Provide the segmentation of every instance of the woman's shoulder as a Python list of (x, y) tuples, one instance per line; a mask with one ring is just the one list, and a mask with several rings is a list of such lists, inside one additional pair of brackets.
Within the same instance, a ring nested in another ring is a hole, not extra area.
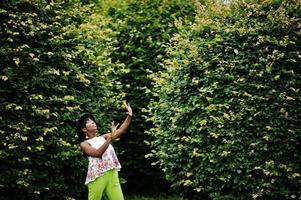
[(93, 143), (104, 140), (102, 138), (104, 137), (98, 136), (96, 137), (94, 137), (86, 140), (83, 142), (86, 142), (90, 144)]

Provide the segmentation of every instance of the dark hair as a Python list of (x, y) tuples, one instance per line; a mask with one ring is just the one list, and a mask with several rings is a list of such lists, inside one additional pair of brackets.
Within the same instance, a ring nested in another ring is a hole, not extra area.
[(86, 139), (86, 135), (83, 131), (82, 129), (86, 127), (86, 122), (87, 124), (88, 119), (93, 119), (91, 120), (95, 121), (95, 119), (93, 115), (91, 114), (84, 114), (84, 115), (80, 117), (80, 118), (77, 122), (76, 126), (76, 130), (79, 140), (79, 142), (81, 142), (85, 140)]

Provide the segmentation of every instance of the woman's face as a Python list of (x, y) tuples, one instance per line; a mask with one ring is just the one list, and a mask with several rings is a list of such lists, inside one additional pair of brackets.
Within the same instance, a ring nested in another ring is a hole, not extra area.
[(94, 120), (93, 122), (93, 120), (89, 118), (86, 123), (85, 128), (86, 128), (86, 132), (96, 132), (97, 128), (97, 126), (95, 122)]

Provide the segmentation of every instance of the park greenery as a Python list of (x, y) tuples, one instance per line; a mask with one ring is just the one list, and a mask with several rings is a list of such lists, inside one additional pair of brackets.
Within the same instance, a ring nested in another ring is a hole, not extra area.
[(300, 4), (293, 1), (237, 1), (226, 7), (213, 3), (197, 6), (196, 22), (175, 34), (167, 51), (169, 58), (165, 60), (164, 65), (165, 69), (153, 76), (157, 90), (158, 100), (151, 103), (150, 112), (155, 114), (150, 120), (156, 125), (149, 133), (157, 138), (150, 143), (155, 150), (148, 155), (159, 158), (158, 163), (174, 187), (178, 187), (185, 196), (191, 195), (190, 199), (240, 199), (289, 199), (300, 198), (300, 124), (300, 56)]
[(124, 193), (130, 195), (132, 199), (142, 199), (142, 195), (158, 196), (175, 193), (183, 199), (241, 200), (246, 199), (301, 199), (300, 121), (301, 117), (300, 94), (301, 0), (248, 0), (242, 1), (192, 0), (4, 0), (0, 2), (0, 63), (1, 67), (0, 76), (0, 136), (1, 140), (0, 157), (0, 199), (87, 199), (87, 191), (84, 180), (88, 161), (80, 150), (75, 130), (76, 121), (84, 113), (92, 113), (97, 120), (100, 134), (108, 131), (112, 120), (121, 123), (126, 114), (122, 105), (125, 100), (131, 104), (134, 114), (131, 126), (124, 136), (113, 144), (123, 167), (120, 173)]

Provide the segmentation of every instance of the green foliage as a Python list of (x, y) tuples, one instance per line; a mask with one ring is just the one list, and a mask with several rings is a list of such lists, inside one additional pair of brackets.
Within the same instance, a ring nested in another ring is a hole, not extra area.
[(196, 21), (191, 27), (174, 36), (169, 51), (169, 59), (165, 60), (166, 71), (153, 75), (156, 85), (159, 101), (150, 103), (151, 120), (156, 126), (149, 132), (155, 139), (151, 144), (154, 150), (148, 155), (158, 157), (158, 163), (174, 186), (190, 199), (252, 199), (297, 199), (301, 197), (300, 189), (301, 185), (300, 128), (301, 111), (300, 102), (300, 50), (301, 45), (300, 28), (300, 2), (287, 0), (279, 1), (267, 0), (269, 1), (251, 1), (235, 2), (225, 5), (212, 3), (208, 3), (204, 6), (199, 5)]
[[(109, 122), (116, 113), (110, 110), (115, 110), (118, 105), (117, 100), (122, 98), (122, 94), (118, 89), (120, 84), (114, 78), (114, 73), (108, 66), (113, 65), (109, 57), (113, 47), (113, 39), (114, 33), (108, 29), (99, 29), (107, 22), (104, 17), (92, 15), (92, 6), (84, 6), (78, 1), (36, 1), (20, 0), (16, 1), (0, 1), (0, 40), (1, 44), (0, 57), (0, 91), (1, 109), (0, 121), (1, 154), (0, 182), (1, 196), (5, 193), (7, 199), (65, 199), (69, 197), (80, 199), (86, 198), (83, 185), (86, 171), (86, 160), (79, 151), (79, 147), (75, 132), (75, 122), (83, 112), (92, 112), (99, 120), (100, 132), (107, 131)], [(121, 70), (122, 65), (118, 65)]]
[(144, 140), (150, 140), (149, 136), (144, 132), (152, 126), (152, 123), (145, 121), (148, 117), (146, 110), (148, 104), (154, 97), (152, 91), (152, 81), (148, 76), (153, 73), (161, 70), (160, 62), (166, 57), (166, 47), (171, 37), (177, 30), (175, 25), (177, 21), (184, 24), (193, 19), (194, 11), (194, 1), (189, 1), (175, 0), (171, 1), (155, 0), (146, 0), (142, 1), (128, 1), (128, 3), (117, 7), (111, 0), (108, 5), (105, 0), (102, 5), (102, 11), (108, 14), (112, 19), (111, 28), (118, 33), (116, 36), (117, 40), (116, 47), (112, 56), (113, 62), (120, 62), (124, 64), (129, 73), (119, 76), (123, 86), (123, 90), (126, 94), (126, 99), (131, 103), (134, 113), (133, 121), (127, 134), (123, 136), (119, 145), (123, 151), (119, 156), (124, 167), (120, 174), (127, 180), (125, 187), (129, 192), (156, 193), (164, 188), (167, 192), (169, 189), (162, 178), (162, 174), (155, 168), (151, 166), (151, 160), (146, 160), (144, 155), (148, 153), (149, 148), (144, 142)]
[(125, 199), (130, 200), (182, 200), (182, 198), (175, 196), (170, 196), (162, 195), (155, 197), (148, 197), (133, 195), (135, 196), (129, 196), (125, 197)]
[[(150, 164), (159, 165), (166, 174), (167, 179), (189, 199), (293, 199), (300, 198), (301, 172), (299, 147), (300, 143), (300, 24), (300, 4), (299, 0), (235, 1), (207, 1), (205, 6), (194, 1), (167, 0), (104, 0), (73, 0), (65, 1), (21, 0), (9, 1), (0, 1), (0, 94), (0, 128), (1, 148), (0, 185), (1, 199), (86, 199), (84, 181), (87, 162), (80, 152), (74, 130), (75, 122), (83, 112), (92, 112), (98, 120), (100, 132), (106, 132), (113, 117), (119, 122), (124, 116), (116, 119), (121, 99), (127, 98), (134, 110), (134, 118), (130, 130), (116, 146), (123, 166), (122, 175), (126, 180), (126, 192), (155, 193), (169, 190), (162, 180), (162, 174)], [(146, 143), (150, 143), (153, 149), (147, 156), (157, 160), (145, 160), (144, 155), (150, 151)], [(144, 133), (152, 127), (149, 135)]]

